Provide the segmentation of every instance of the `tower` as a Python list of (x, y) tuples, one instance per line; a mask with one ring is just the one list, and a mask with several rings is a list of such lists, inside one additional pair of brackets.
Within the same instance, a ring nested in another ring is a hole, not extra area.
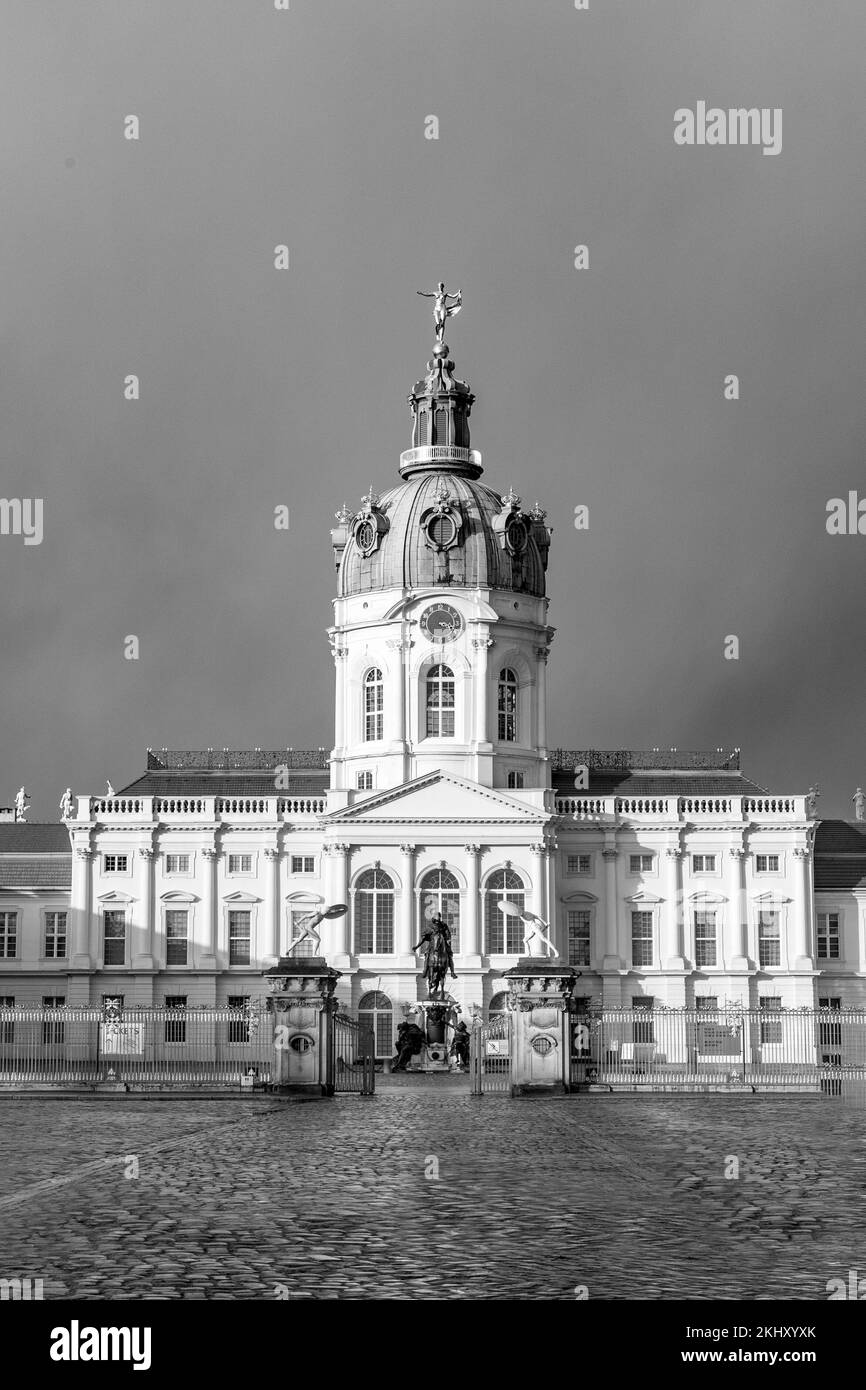
[(425, 373), (408, 396), (412, 417), (411, 447), (400, 456), (400, 484), (379, 495), (371, 485), (356, 513), (343, 506), (331, 532), (338, 575), (333, 626), (329, 630), (336, 671), (335, 734), (331, 762), (331, 789), (342, 793), (395, 787), (433, 769), (447, 770), (487, 787), (539, 789), (549, 786), (546, 743), (546, 665), (553, 629), (547, 625), (546, 568), (551, 531), (538, 504), (529, 512), (511, 487), (504, 497), (481, 482), (481, 454), (471, 447), (469, 421), (474, 398), (468, 384), (458, 379), (437, 318), (437, 339)]

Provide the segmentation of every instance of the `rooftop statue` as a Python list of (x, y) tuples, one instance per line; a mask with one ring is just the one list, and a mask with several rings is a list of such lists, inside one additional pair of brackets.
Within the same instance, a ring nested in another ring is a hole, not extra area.
[[(434, 298), (434, 311), (433, 309), (436, 342), (438, 346), (443, 343), (445, 329), (448, 318), (457, 314), (462, 306), (462, 290), (454, 294), (447, 292), (444, 282), (439, 282), (437, 291), (432, 292), (416, 291), (422, 297)], [(449, 299), (455, 300), (453, 304), (448, 304)]]

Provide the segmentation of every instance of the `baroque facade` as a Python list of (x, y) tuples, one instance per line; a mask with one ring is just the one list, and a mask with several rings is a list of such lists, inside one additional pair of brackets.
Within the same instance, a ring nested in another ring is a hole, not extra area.
[(509, 900), (546, 920), (561, 956), (580, 971), (576, 994), (610, 1006), (714, 1007), (728, 1000), (775, 1010), (837, 1000), (844, 1006), (866, 1004), (866, 827), (860, 822), (818, 822), (810, 796), (769, 793), (742, 774), (738, 752), (668, 754), (549, 749), (546, 722), (548, 660), (555, 630), (548, 625), (547, 560), (552, 533), (543, 510), (483, 485), (481, 455), (469, 445), (472, 397), (441, 340), (411, 394), (412, 444), (400, 457), (400, 483), (378, 496), (371, 488), (356, 511), (341, 507), (331, 532), (338, 586), (329, 638), (335, 669), (334, 740), (328, 751), (149, 751), (144, 775), (114, 796), (76, 796), (62, 825), (0, 822), (0, 1002), (30, 1003), (236, 1005), (265, 993), (260, 973), (289, 949), (301, 919), (329, 904), (346, 903), (349, 912), (321, 923), (321, 953), (341, 974), (337, 990), (345, 1008), (374, 1021), (379, 1054), (390, 1055), (395, 1021), (422, 992), (415, 946), (433, 910), (451, 922), (457, 978), (448, 987), (464, 1011), (502, 1007), (505, 971), (523, 955), (522, 924), (499, 910)]

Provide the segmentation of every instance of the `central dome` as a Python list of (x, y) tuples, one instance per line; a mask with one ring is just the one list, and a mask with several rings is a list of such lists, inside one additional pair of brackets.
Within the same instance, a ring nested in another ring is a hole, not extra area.
[(521, 499), (510, 489), (506, 498), (477, 481), (482, 471), (480, 453), (470, 447), (469, 418), (474, 399), (468, 384), (457, 379), (447, 345), (438, 339), (424, 377), (416, 383), (408, 398), (413, 418), (412, 447), (401, 455), (400, 472), (405, 482), (379, 497), (370, 489), (357, 514), (345, 506), (335, 515), (339, 525), (332, 530), (340, 597), (380, 589), (453, 588), (491, 588), (544, 597), (550, 530), (544, 523), (545, 512), (536, 505), (530, 514), (521, 510)]
[[(389, 588), (464, 587), (498, 588), (543, 597), (545, 590), (546, 544), (539, 545), (539, 530), (548, 539), (541, 512), (524, 515), (519, 509), (520, 499), (509, 493), (507, 500), (476, 480), (451, 472), (427, 471), (417, 474), (370, 505), (370, 521), (360, 513), (346, 544), (339, 569), (339, 596)], [(375, 549), (370, 543), (378, 519)]]

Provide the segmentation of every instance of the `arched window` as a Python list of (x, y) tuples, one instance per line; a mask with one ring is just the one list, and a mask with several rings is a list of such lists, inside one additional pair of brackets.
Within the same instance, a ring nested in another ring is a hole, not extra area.
[(355, 953), (391, 954), (394, 950), (394, 885), (389, 875), (380, 869), (372, 869), (362, 873), (356, 883), (355, 896)]
[(367, 672), (364, 678), (364, 741), (374, 741), (383, 739), (383, 711), (384, 691), (382, 673), (377, 667)]
[(373, 783), (373, 778), (372, 771), (363, 771), (358, 774), (357, 779), (357, 789), (362, 790), (367, 790), (372, 789)]
[(498, 739), (504, 742), (516, 742), (518, 737), (517, 722), (517, 697), (518, 685), (516, 673), (510, 668), (504, 668), (499, 672), (498, 695)]
[(421, 916), (421, 932), (425, 931), (425, 924), (433, 916), (438, 914), (450, 927), (452, 938), (452, 951), (455, 956), (460, 953), (460, 930), (459, 923), (460, 903), (459, 884), (454, 874), (448, 870), (439, 868), (428, 872), (423, 876), (420, 886)]
[(485, 909), (486, 949), (488, 954), (521, 954), (523, 947), (524, 926), (519, 917), (506, 915), (499, 910), (499, 904), (504, 901), (512, 902), (522, 909), (525, 905), (525, 889), (521, 876), (509, 868), (494, 872), (490, 877), (485, 888)]
[(495, 994), (491, 999), (488, 1010), (488, 1016), (491, 1018), (496, 1015), (504, 1014), (507, 1006), (508, 992), (503, 991)]
[(428, 737), (453, 737), (455, 732), (455, 689), (454, 674), (450, 667), (438, 664), (429, 671), (426, 683), (426, 732)]
[(509, 771), (507, 774), (507, 787), (510, 789), (522, 789), (524, 786), (524, 773), (521, 771)]
[(373, 991), (363, 995), (359, 1001), (358, 1020), (360, 1024), (372, 1028), (375, 1045), (375, 1054), (377, 1058), (391, 1058), (394, 1053), (393, 1007), (390, 998), (381, 991)]

